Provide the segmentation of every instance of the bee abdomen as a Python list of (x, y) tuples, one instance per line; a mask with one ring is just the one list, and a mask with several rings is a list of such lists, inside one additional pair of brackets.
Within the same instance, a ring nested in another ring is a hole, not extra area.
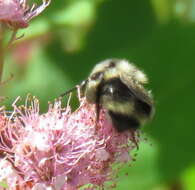
[(115, 127), (118, 132), (122, 132), (130, 129), (137, 129), (140, 125), (140, 124), (139, 120), (134, 117), (130, 115), (126, 115), (118, 113), (112, 111), (108, 111), (109, 116), (110, 115), (112, 122), (113, 126)]

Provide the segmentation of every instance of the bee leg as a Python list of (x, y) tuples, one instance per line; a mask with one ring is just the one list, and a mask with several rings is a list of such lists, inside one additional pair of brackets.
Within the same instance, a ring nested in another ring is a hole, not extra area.
[(96, 119), (95, 121), (96, 125), (98, 124), (100, 112), (100, 105), (101, 104), (97, 103), (95, 105)]
[(131, 135), (131, 140), (134, 144), (136, 147), (138, 151), (139, 149), (138, 140), (136, 138), (136, 129), (130, 129), (131, 134), (132, 136)]
[(96, 126), (99, 120), (100, 110), (100, 104), (101, 90), (101, 85), (99, 85), (97, 89), (96, 96), (95, 110), (96, 112)]

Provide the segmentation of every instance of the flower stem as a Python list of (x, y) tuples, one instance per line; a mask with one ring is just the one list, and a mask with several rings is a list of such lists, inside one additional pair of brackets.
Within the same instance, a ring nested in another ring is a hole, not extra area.
[(23, 35), (17, 38), (17, 36), (16, 38), (17, 32), (19, 30), (16, 29), (14, 30), (13, 30), (12, 34), (7, 46), (7, 49), (10, 48), (10, 47), (14, 41), (19, 39), (23, 37)]
[(0, 23), (0, 83), (2, 79), (3, 70), (4, 58), (4, 53), (3, 40), (3, 36), (4, 32), (3, 25), (4, 24)]

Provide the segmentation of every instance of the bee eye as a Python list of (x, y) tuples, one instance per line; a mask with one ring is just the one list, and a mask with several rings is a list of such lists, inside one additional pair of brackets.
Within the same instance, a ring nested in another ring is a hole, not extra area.
[(91, 80), (95, 80), (99, 79), (102, 75), (102, 72), (97, 72), (93, 74), (90, 78)]

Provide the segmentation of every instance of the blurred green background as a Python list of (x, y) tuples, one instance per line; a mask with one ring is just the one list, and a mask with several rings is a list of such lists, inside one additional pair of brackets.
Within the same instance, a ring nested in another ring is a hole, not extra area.
[[(126, 0), (70, 0), (58, 1), (52, 0), (50, 6), (39, 16), (32, 21), (29, 27), (18, 33), (25, 34), (23, 38), (15, 42), (11, 50), (6, 56), (3, 77), (5, 81), (12, 72), (14, 78), (1, 87), (1, 96), (7, 96), (6, 100), (0, 103), (10, 106), (17, 96), (25, 97), (28, 92), (40, 98), (42, 112), (47, 110), (47, 101), (52, 101), (63, 92), (81, 81), (87, 77), (94, 64), (106, 58), (125, 58), (135, 63), (146, 72), (150, 80), (149, 88), (151, 88), (155, 98), (156, 114), (153, 121), (143, 129), (148, 139), (147, 142), (142, 143), (138, 152), (137, 161), (133, 163), (131, 167), (127, 166), (120, 172), (119, 182), (115, 190), (195, 190), (195, 105), (194, 101), (195, 91), (195, 0), (144, 0), (140, 1)], [(129, 175), (125, 175), (127, 171)]]

